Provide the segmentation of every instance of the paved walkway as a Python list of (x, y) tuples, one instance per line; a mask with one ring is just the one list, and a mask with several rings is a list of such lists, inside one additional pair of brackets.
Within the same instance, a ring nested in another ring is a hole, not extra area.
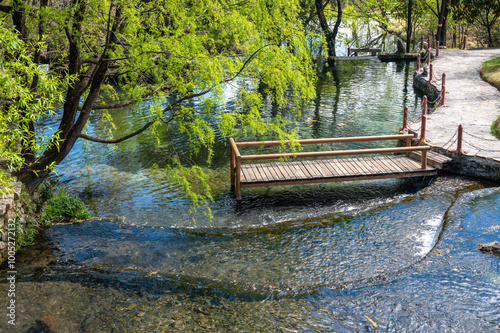
[[(490, 128), (492, 123), (500, 114), (500, 91), (481, 79), (479, 75), (479, 70), (483, 62), (500, 56), (500, 49), (481, 49), (477, 50), (440, 50), (440, 57), (432, 62), (437, 79), (441, 79), (442, 73), (446, 73), (446, 96), (445, 100), (448, 107), (439, 107), (431, 114), (427, 122), (427, 128), (426, 137), (430, 144), (447, 148), (449, 147), (449, 142), (461, 123), (464, 128), (464, 151), (469, 154), (490, 157), (500, 160), (500, 140), (495, 138), (491, 133)], [(456, 149), (455, 142), (450, 149)], [(441, 90), (441, 82), (436, 83)]]

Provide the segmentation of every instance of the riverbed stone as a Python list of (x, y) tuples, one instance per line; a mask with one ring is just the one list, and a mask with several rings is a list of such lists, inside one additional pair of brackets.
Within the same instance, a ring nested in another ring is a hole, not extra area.
[(4, 218), (6, 222), (14, 220), (16, 216), (14, 211), (11, 209), (10, 209), (4, 214)]
[(478, 248), (480, 251), (493, 254), (500, 255), (500, 242), (496, 241), (486, 244), (480, 244)]
[(36, 320), (34, 325), (32, 326), (28, 332), (33, 332), (55, 333), (57, 330), (58, 325), (57, 321), (55, 317), (51, 315), (46, 315)]

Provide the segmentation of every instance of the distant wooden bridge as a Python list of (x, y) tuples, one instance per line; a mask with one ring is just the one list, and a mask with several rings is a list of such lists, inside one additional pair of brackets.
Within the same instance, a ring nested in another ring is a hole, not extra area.
[[(238, 148), (266, 146), (281, 146), (281, 141), (239, 142), (235, 142), (233, 138), (229, 138), (230, 146), (231, 172), (231, 185), (237, 200), (241, 200), (242, 194), (240, 189), (248, 187), (277, 186), (286, 185), (335, 182), (374, 179), (432, 176), (437, 175), (437, 169), (427, 164), (427, 152), (432, 148), (428, 146), (411, 146), (412, 134), (403, 134), (399, 135), (352, 137), (298, 140), (301, 145), (312, 144), (358, 142), (388, 140), (404, 140), (406, 145), (402, 147), (367, 149), (290, 153), (279, 154), (241, 155)], [(328, 159), (316, 159), (325, 157), (371, 155), (392, 154), (381, 156)], [(269, 163), (252, 163), (245, 164), (241, 162), (265, 160), (278, 160), (281, 159), (295, 159)], [(420, 163), (408, 155), (413, 152), (419, 152)], [(298, 158), (317, 158), (313, 160), (296, 161)]]
[(382, 51), (380, 48), (348, 48), (348, 51), (347, 56), (350, 57), (351, 55), (358, 56), (359, 53), (369, 53), (373, 56), (375, 56)]

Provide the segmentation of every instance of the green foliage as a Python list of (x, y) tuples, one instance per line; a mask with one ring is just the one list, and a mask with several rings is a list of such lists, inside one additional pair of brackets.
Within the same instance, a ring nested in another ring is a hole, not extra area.
[[(51, 168), (65, 158), (75, 141), (80, 137), (90, 114), (97, 113), (105, 130), (98, 134), (101, 138), (82, 137), (112, 144), (118, 140), (116, 121), (108, 110), (135, 104), (138, 108), (149, 107), (149, 113), (139, 115), (145, 126), (160, 139), (157, 125), (162, 122), (171, 123), (188, 136), (193, 153), (206, 150), (210, 160), (217, 131), (226, 135), (237, 135), (274, 133), (275, 125), (264, 122), (259, 110), (263, 100), (256, 87), (267, 86), (265, 94), (283, 109), (293, 104), (292, 111), (298, 114), (301, 107), (314, 97), (314, 74), (310, 53), (310, 43), (298, 18), (301, 8), (298, 0), (202, 1), (175, 0), (145, 1), (123, 0), (109, 1), (89, 0), (57, 3), (51, 2), (45, 7), (39, 2), (21, 2), (26, 22), (26, 35), (21, 38), (11, 27), (14, 20), (13, 12), (1, 14), (8, 23), (1, 22), (0, 50), (2, 102), (0, 142), (4, 143), (0, 156), (7, 156), (10, 169), (19, 169), (18, 174), (27, 178)], [(49, 137), (44, 137), (32, 128), (39, 117), (57, 117), (58, 126)], [(234, 107), (227, 109), (224, 99), (229, 86), (236, 97)], [(52, 110), (54, 105), (63, 101), (65, 114), (56, 116)], [(34, 62), (37, 52), (49, 63), (43, 68)], [(128, 138), (140, 132), (138, 127)]]
[[(208, 206), (209, 202), (213, 202), (213, 200), (211, 188), (208, 182), (209, 179), (207, 174), (198, 166), (193, 166), (189, 168), (181, 165), (178, 159), (174, 159), (172, 166), (168, 167), (166, 170), (166, 176), (171, 180), (181, 185), (184, 191), (184, 195), (191, 200), (192, 204), (189, 212), (193, 213), (197, 211), (199, 206), (204, 206), (205, 210), (203, 213), (210, 221), (213, 218), (210, 207)], [(194, 217), (192, 222), (195, 222)]]
[[(30, 129), (30, 125), (44, 116), (54, 115), (53, 106), (63, 100), (62, 91), (68, 87), (70, 76), (63, 79), (53, 73), (46, 73), (41, 67), (34, 63), (30, 54), (30, 47), (20, 39), (18, 35), (8, 26), (4, 19), (0, 19), (0, 149), (0, 158), (6, 160), (6, 168), (11, 171), (19, 168), (31, 166), (25, 159), (28, 154), (32, 159), (39, 155), (58, 140), (57, 131), (51, 138), (40, 136), (38, 140), (38, 145), (34, 146), (35, 139), (34, 134)], [(2, 176), (0, 180), (0, 187), (9, 185)], [(36, 79), (38, 83), (34, 89), (32, 82)], [(43, 43), (39, 42), (38, 47), (44, 47)]]
[(14, 180), (7, 171), (0, 168), (0, 199), (5, 198), (9, 195), (13, 193), (13, 188)]
[(61, 190), (57, 190), (56, 186), (56, 182), (52, 180), (44, 182), (40, 187), (39, 190), (39, 205), (42, 205), (49, 200), (56, 196), (56, 191), (61, 192)]
[(455, 20), (464, 22), (467, 24), (481, 27), (483, 31), (476, 37), (479, 39), (490, 47), (498, 47), (500, 44), (499, 40), (500, 36), (500, 29), (498, 26), (498, 20), (500, 16), (500, 0), (458, 0), (451, 3), (453, 10), (453, 17)]
[(28, 217), (22, 226), (18, 218), (15, 219), (15, 223), (18, 237), (16, 239), (16, 251), (23, 247), (30, 246), (35, 244), (35, 240), (38, 230), (38, 225), (36, 219), (32, 217)]
[(77, 219), (82, 219), (89, 218), (90, 214), (83, 203), (77, 199), (65, 196), (57, 196), (59, 197), (54, 197), (48, 200), (42, 214), (42, 221), (46, 224), (55, 223), (65, 221), (69, 221)]
[[(39, 222), (37, 218), (37, 205), (28, 193), (22, 190), (20, 200), (17, 206), (14, 210), (16, 216), (15, 220), (16, 232), (16, 250), (22, 249), (22, 247), (34, 245), (36, 236), (40, 227)], [(20, 208), (21, 208), (22, 206), (22, 212)]]

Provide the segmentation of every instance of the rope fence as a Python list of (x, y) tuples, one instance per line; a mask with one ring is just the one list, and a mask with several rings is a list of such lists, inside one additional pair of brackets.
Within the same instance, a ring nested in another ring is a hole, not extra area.
[[(445, 101), (446, 93), (446, 73), (436, 73), (433, 64), (429, 63), (432, 56), (430, 45), (430, 35), (427, 39), (427, 52), (423, 53), (424, 38), (422, 35), (420, 45), (420, 52), (417, 57), (417, 66), (416, 73), (422, 73), (421, 77), (428, 75), (428, 79), (425, 79), (428, 85), (441, 85), (441, 89), (437, 98), (431, 101), (428, 100), (427, 91), (422, 100), (422, 115), (417, 119), (408, 119), (408, 112), (405, 110), (404, 120), (402, 129), (416, 133), (420, 132), (420, 141), (427, 141), (425, 137), (426, 127), (426, 123), (428, 118), (427, 113), (435, 110), (439, 107), (446, 107)], [(441, 147), (445, 149), (452, 149), (456, 147), (455, 153), (460, 154), (465, 154), (462, 148), (464, 144), (469, 148), (476, 149), (475, 156), (480, 152), (492, 152), (496, 153), (500, 152), (500, 139), (488, 138), (464, 130), (463, 126), (460, 124), (453, 134)], [(436, 44), (435, 57), (439, 57), (439, 44)], [(464, 38), (462, 49), (466, 49), (466, 38)], [(494, 141), (499, 145), (491, 145)], [(420, 127), (416, 128), (419, 123)]]

